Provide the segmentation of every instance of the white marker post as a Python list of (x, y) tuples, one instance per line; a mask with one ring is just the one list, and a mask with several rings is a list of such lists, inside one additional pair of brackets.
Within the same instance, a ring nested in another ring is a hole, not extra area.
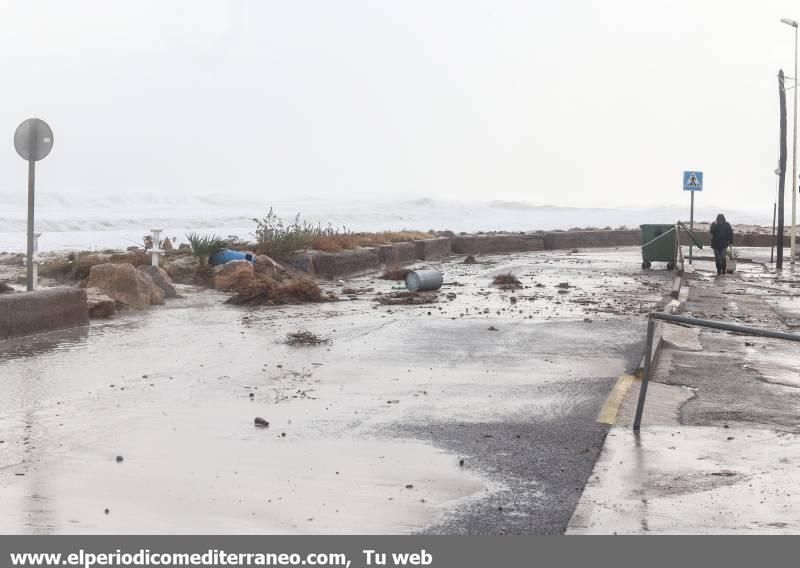
[[(694, 201), (694, 195), (696, 191), (702, 191), (703, 185), (703, 171), (683, 171), (683, 190), (691, 192), (690, 219), (690, 231), (693, 231)], [(693, 245), (691, 237), (689, 243), (689, 263), (692, 264), (693, 257), (692, 259)], [(676, 238), (680, 238), (678, 234)]]
[(40, 261), (38, 253), (38, 245), (39, 239), (42, 233), (33, 233), (33, 251), (32, 258), (28, 261), (32, 263), (32, 289), (34, 290), (38, 289), (38, 269)]
[(162, 229), (153, 228), (151, 231), (151, 236), (153, 244), (153, 248), (149, 250), (151, 257), (151, 265), (157, 267), (159, 266), (159, 256), (165, 254), (165, 251), (160, 249), (160, 237)]

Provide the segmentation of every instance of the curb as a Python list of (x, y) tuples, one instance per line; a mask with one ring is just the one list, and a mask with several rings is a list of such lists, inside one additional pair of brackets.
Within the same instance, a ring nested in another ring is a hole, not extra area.
[[(669, 296), (665, 296), (659, 304), (659, 308), (665, 313), (669, 314), (673, 314), (678, 311), (683, 303), (680, 299), (681, 289), (686, 290), (684, 279), (683, 275), (677, 275), (673, 281), (672, 287)], [(663, 322), (656, 322), (654, 333), (654, 339), (650, 364), (651, 374), (657, 364), (664, 342), (663, 335)], [(645, 356), (643, 355), (640, 363), (634, 375), (638, 380), (642, 380), (645, 363)]]

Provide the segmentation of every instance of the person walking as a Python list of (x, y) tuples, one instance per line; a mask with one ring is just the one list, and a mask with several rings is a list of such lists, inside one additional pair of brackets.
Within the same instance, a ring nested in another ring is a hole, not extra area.
[(727, 265), (726, 258), (726, 252), (728, 247), (733, 244), (733, 231), (731, 226), (726, 220), (723, 214), (719, 213), (710, 227), (711, 243), (714, 253), (717, 271), (717, 275), (721, 275), (725, 274)]

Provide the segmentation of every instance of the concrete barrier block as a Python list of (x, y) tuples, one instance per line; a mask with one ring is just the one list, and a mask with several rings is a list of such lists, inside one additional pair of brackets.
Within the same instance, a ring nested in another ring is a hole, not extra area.
[(360, 248), (332, 253), (327, 252), (313, 251), (296, 256), (289, 260), (290, 264), (313, 275), (331, 280), (347, 276), (356, 275), (378, 270), (381, 266), (377, 248)]
[(451, 254), (452, 239), (448, 237), (441, 237), (439, 238), (427, 239), (414, 242), (416, 249), (416, 258), (422, 260), (428, 260), (446, 258)]
[(0, 339), (4, 339), (59, 329), (88, 325), (89, 315), (86, 292), (77, 288), (54, 288), (34, 291), (0, 295)]
[(410, 264), (416, 262), (416, 245), (412, 242), (403, 242), (384, 245), (378, 247), (380, 262), (387, 265), (397, 265)]
[(498, 254), (514, 252), (540, 251), (544, 249), (544, 237), (540, 235), (508, 234), (500, 234), (496, 235), (474, 235), (458, 236), (452, 240), (452, 252), (458, 254)]
[(638, 228), (634, 230), (582, 231), (549, 232), (544, 235), (545, 250), (578, 248), (632, 246), (641, 245), (641, 232)]

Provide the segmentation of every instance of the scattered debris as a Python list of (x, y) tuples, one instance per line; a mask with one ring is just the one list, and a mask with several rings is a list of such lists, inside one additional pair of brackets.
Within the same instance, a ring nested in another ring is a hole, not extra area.
[(518, 280), (514, 274), (510, 273), (506, 273), (495, 276), (492, 283), (502, 289), (507, 290), (514, 290), (522, 287), (522, 283)]
[(367, 294), (366, 293), (374, 292), (374, 288), (343, 288), (341, 291), (342, 294), (350, 296)]
[(383, 305), (415, 305), (436, 303), (437, 299), (436, 294), (421, 293), (405, 291), (399, 291), (383, 295), (376, 300)]
[(260, 417), (256, 417), (254, 420), (254, 424), (256, 427), (263, 428), (268, 428), (270, 424), (269, 422), (264, 419)]
[(280, 285), (274, 283), (262, 282), (256, 286), (240, 292), (228, 299), (225, 303), (235, 305), (277, 305), (333, 301), (337, 298), (333, 295), (323, 296), (321, 289), (316, 282), (306, 279), (299, 279)]
[(317, 345), (331, 342), (330, 338), (317, 336), (317, 335), (307, 330), (300, 330), (296, 332), (287, 333), (285, 343), (289, 345)]
[(380, 278), (382, 279), (400, 281), (404, 281), (407, 274), (413, 271), (409, 269), (405, 268), (391, 268), (386, 270)]
[(494, 327), (495, 326), (491, 326), (487, 329), (490, 331), (499, 331), (498, 328)]

